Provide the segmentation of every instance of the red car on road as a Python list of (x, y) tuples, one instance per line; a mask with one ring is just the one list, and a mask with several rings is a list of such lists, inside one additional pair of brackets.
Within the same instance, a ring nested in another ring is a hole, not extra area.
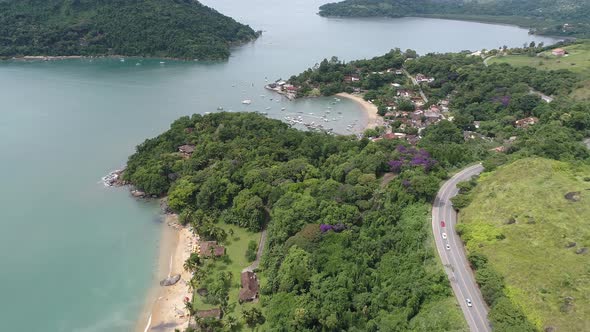
[(445, 221), (443, 220), (440, 221), (441, 227), (445, 227)]

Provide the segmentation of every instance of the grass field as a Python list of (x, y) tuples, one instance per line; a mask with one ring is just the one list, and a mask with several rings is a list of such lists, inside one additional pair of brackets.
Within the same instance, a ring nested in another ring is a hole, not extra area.
[[(482, 176), (473, 194), (474, 198), (470, 206), (461, 211), (460, 222), (465, 228), (464, 238), (469, 252), (480, 252), (487, 256), (492, 267), (504, 276), (509, 296), (524, 311), (531, 322), (541, 329), (552, 326), (558, 331), (590, 331), (590, 252), (577, 255), (576, 250), (590, 247), (590, 166), (574, 166), (566, 163), (542, 159), (523, 159)], [(568, 192), (579, 192), (579, 201), (574, 202), (564, 198)], [(574, 298), (566, 304), (568, 296)], [(497, 239), (500, 233), (505, 239)]]
[(507, 63), (516, 66), (529, 66), (540, 69), (549, 70), (566, 69), (581, 74), (585, 79), (590, 79), (590, 42), (580, 44), (576, 44), (564, 47), (564, 48), (569, 54), (562, 57), (557, 57), (551, 54), (551, 51), (544, 52), (535, 57), (533, 57), (526, 55), (507, 55), (493, 58), (489, 60), (489, 64), (498, 63)]
[[(211, 274), (215, 274), (219, 271), (228, 271), (232, 273), (232, 286), (229, 293), (229, 309), (238, 319), (243, 306), (248, 307), (253, 305), (248, 302), (241, 306), (238, 302), (238, 295), (240, 287), (240, 277), (242, 269), (250, 265), (245, 256), (248, 244), (252, 240), (258, 243), (260, 237), (260, 233), (253, 233), (239, 227), (220, 223), (218, 226), (224, 229), (229, 234), (232, 230), (234, 235), (228, 235), (225, 245), (226, 250), (226, 254), (229, 258), (229, 263), (226, 263), (221, 260), (216, 261), (211, 270)], [(193, 306), (196, 310), (208, 309), (218, 307), (204, 303), (202, 297), (195, 292)]]
[(528, 66), (543, 70), (552, 70), (565, 69), (579, 74), (584, 81), (581, 87), (577, 89), (572, 93), (572, 97), (579, 99), (590, 99), (590, 42), (583, 42), (585, 43), (571, 45), (563, 48), (569, 53), (567, 56), (557, 57), (551, 54), (551, 51), (544, 52), (535, 57), (531, 57), (527, 55), (509, 55), (490, 58), (487, 64), (502, 63), (507, 63), (514, 66)]

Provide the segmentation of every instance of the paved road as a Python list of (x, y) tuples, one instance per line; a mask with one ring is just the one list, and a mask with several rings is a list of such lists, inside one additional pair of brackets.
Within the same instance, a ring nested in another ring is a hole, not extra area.
[[(471, 331), (484, 332), (492, 330), (487, 319), (488, 309), (482, 297), (466, 257), (462, 242), (455, 230), (457, 215), (449, 200), (459, 192), (455, 184), (469, 179), (483, 171), (483, 167), (479, 164), (467, 168), (458, 173), (445, 183), (439, 191), (435, 199), (432, 211), (432, 226), (437, 249), (439, 255), (451, 282), (451, 286)], [(470, 299), (472, 303), (472, 308), (467, 305), (466, 299)], [(442, 233), (447, 234), (447, 239), (443, 239)], [(446, 244), (450, 244), (450, 250), (446, 249)], [(445, 221), (445, 226), (441, 226), (441, 221)]]
[(533, 94), (538, 95), (543, 100), (548, 103), (552, 102), (554, 99), (553, 97), (546, 95), (538, 91), (531, 88), (530, 89), (530, 93)]
[(419, 87), (419, 92), (421, 96), (425, 103), (428, 103), (428, 99), (421, 88), (420, 85), (415, 78), (411, 75), (404, 69), (402, 69), (402, 70), (407, 77), (412, 81), (413, 85), (415, 85)]
[(259, 242), (255, 261), (253, 261), (251, 265), (243, 269), (242, 272), (250, 271), (251, 272), (258, 268), (259, 266), (260, 260), (263, 253), (264, 248), (267, 236), (267, 230), (266, 228), (262, 230), (261, 235)]

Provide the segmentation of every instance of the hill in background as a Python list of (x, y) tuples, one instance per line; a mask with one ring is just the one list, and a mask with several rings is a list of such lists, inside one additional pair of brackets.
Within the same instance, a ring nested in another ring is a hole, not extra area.
[(103, 0), (99, 1), (85, 0), (14, 0), (0, 3), (0, 57), (8, 57), (30, 55), (65, 56), (76, 55), (114, 55), (164, 57), (191, 59), (225, 59), (230, 55), (230, 45), (246, 42), (256, 38), (257, 34), (253, 29), (193, 0)]
[(549, 0), (400, 0), (346, 0), (338, 3), (330, 3), (320, 7), (320, 15), (325, 16), (360, 17), (369, 17), (373, 16), (390, 17), (419, 16), (491, 22), (512, 24), (529, 27), (538, 34), (578, 37), (590, 37), (590, 23), (588, 19), (590, 15), (590, 1), (566, 0), (555, 1)]

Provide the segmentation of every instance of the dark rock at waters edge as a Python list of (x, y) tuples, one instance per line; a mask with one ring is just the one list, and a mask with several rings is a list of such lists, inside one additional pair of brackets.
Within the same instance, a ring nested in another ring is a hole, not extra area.
[(180, 274), (175, 274), (177, 275), (173, 275), (161, 281), (160, 280), (160, 285), (163, 286), (171, 286), (176, 284), (181, 278)]
[(135, 190), (131, 190), (131, 195), (136, 198), (142, 198), (146, 197), (146, 193), (142, 191), (133, 189)]
[(104, 185), (108, 187), (113, 187), (111, 186), (117, 187), (125, 185), (127, 185), (127, 182), (123, 180), (121, 176), (125, 169), (121, 169), (123, 170), (116, 170), (112, 171), (101, 179)]
[(170, 214), (174, 213), (170, 208), (168, 204), (168, 200), (167, 197), (165, 197), (160, 200), (160, 208), (162, 213), (165, 214)]

